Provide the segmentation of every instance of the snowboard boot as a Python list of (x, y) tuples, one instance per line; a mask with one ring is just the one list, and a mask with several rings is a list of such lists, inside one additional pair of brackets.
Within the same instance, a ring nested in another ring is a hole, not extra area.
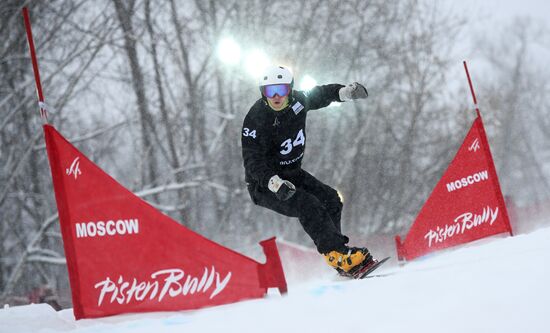
[(328, 265), (336, 269), (341, 276), (351, 276), (355, 272), (359, 270), (366, 265), (373, 261), (373, 259), (367, 248), (349, 247), (345, 246), (344, 248), (332, 251), (323, 255)]

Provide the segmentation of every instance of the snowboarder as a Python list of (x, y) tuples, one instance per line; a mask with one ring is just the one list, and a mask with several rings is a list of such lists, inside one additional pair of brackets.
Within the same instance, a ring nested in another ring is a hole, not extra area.
[(262, 95), (251, 108), (244, 120), (242, 131), (242, 149), (245, 171), (245, 178), (252, 201), (257, 205), (270, 209), (286, 216), (297, 217), (305, 231), (313, 240), (319, 253), (323, 255), (327, 263), (343, 275), (350, 274), (374, 261), (367, 248), (348, 247), (349, 238), (341, 233), (341, 212), (343, 204), (336, 190), (321, 182), (301, 167), (306, 144), (306, 118), (309, 111), (325, 107), (332, 103), (367, 98), (368, 94), (364, 86), (356, 82), (348, 85), (332, 84), (317, 86), (307, 92), (293, 90), (294, 76), (287, 68), (280, 66), (271, 66), (260, 76), (259, 87)]

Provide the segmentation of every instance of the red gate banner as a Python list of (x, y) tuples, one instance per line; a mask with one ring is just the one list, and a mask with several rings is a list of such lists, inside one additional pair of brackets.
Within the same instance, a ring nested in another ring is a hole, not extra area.
[(218, 244), (186, 228), (157, 210), (122, 186), (92, 162), (49, 125), (43, 125), (52, 175), (72, 293), (75, 319), (98, 317), (130, 312), (164, 311), (192, 309), (235, 302), (246, 299), (263, 297), (269, 287), (278, 288), (281, 293), (286, 293), (286, 282), (274, 238), (261, 242), (267, 258), (266, 263), (262, 264)]
[(478, 115), (459, 150), (421, 210), (403, 242), (400, 237), (396, 236), (397, 255), (400, 260), (410, 260), (434, 251), (447, 248), (493, 235), (506, 232), (512, 233), (507, 211), (500, 187), (481, 117)]

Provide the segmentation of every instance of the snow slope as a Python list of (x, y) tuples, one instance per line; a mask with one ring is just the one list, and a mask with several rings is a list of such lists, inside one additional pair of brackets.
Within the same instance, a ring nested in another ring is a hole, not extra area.
[(290, 285), (289, 295), (282, 297), (274, 293), (263, 299), (195, 311), (123, 315), (99, 319), (75, 321), (71, 310), (56, 312), (47, 305), (34, 305), (0, 309), (0, 332), (152, 332), (156, 333), (173, 332), (330, 332), (455, 332), (550, 332), (550, 227), (526, 234), (513, 237), (486, 239), (467, 246), (423, 258), (402, 267), (390, 266), (380, 269), (380, 273), (391, 273), (387, 276), (357, 281), (339, 281), (332, 272), (318, 279), (297, 285)]

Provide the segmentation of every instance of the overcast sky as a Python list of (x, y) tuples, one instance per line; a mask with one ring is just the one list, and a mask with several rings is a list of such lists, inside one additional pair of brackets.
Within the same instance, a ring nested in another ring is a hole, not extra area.
[(547, 21), (550, 16), (550, 1), (546, 0), (463, 0), (459, 1), (452, 1), (452, 5), (458, 9), (470, 10), (484, 15), (486, 20), (490, 21), (505, 20), (518, 15), (525, 16), (529, 16), (536, 18), (543, 19)]
[[(501, 43), (505, 32), (517, 17), (529, 18), (537, 27), (545, 27), (546, 34), (533, 37), (538, 40), (530, 45), (530, 56), (541, 64), (541, 68), (548, 68), (546, 64), (550, 56), (550, 0), (448, 0), (438, 2), (443, 8), (454, 14), (468, 18), (469, 22), (456, 42), (454, 52), (451, 56), (451, 61), (457, 65), (451, 65), (448, 75), (448, 88), (455, 89), (456, 85), (467, 86), (462, 61), (467, 60), (475, 87), (481, 85), (480, 80), (490, 78), (483, 75), (485, 70), (493, 71), (484, 60), (484, 55), (478, 49), (476, 44), (483, 40), (489, 42), (494, 38), (496, 42)], [(483, 45), (479, 45), (479, 49), (483, 49)]]
[[(477, 37), (481, 36), (490, 37), (500, 37), (503, 29), (509, 26), (517, 17), (528, 18), (537, 26), (545, 26), (550, 29), (550, 1), (546, 0), (464, 0), (456, 1), (448, 0), (444, 3), (454, 12), (458, 14), (462, 13), (464, 16), (470, 18), (469, 23), (465, 30), (465, 36), (472, 41)], [(550, 36), (540, 36), (545, 45), (550, 47)]]

